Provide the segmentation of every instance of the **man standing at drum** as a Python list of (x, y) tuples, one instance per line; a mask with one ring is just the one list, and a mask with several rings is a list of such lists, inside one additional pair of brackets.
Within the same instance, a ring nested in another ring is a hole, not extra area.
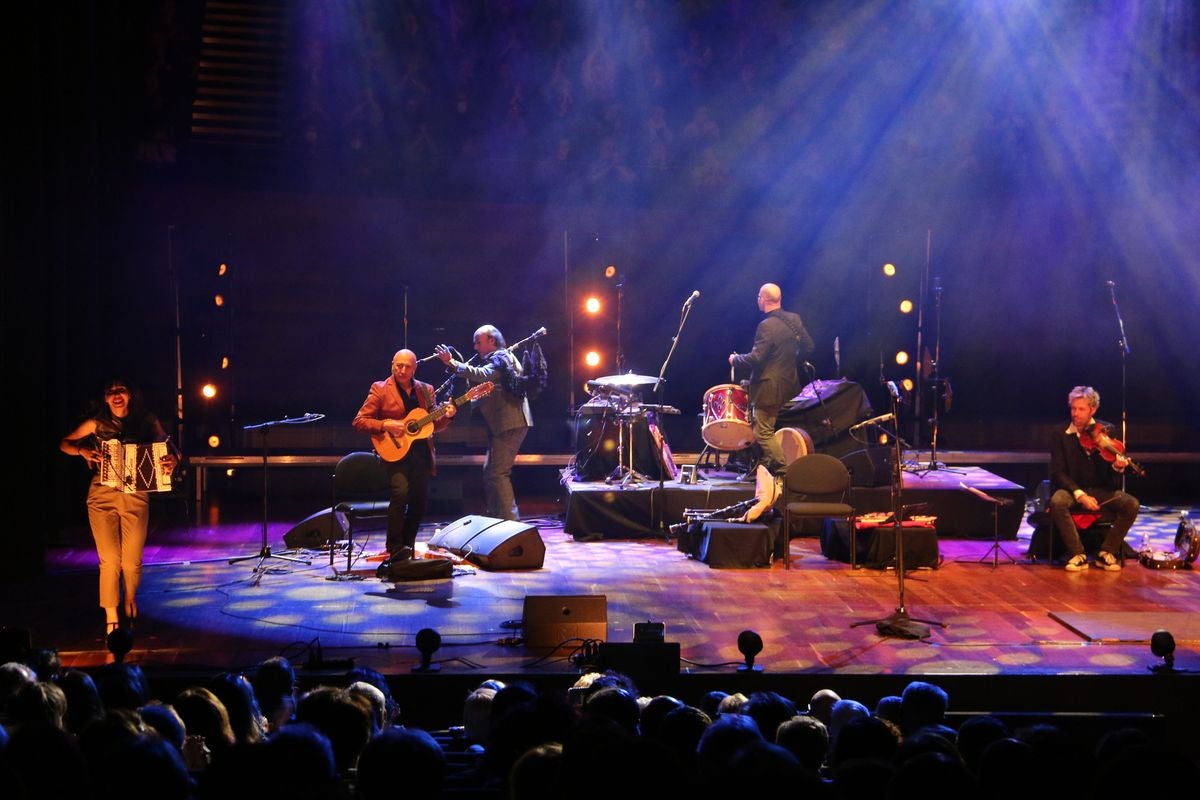
[(788, 467), (781, 447), (774, 437), (777, 417), (784, 404), (791, 400), (801, 389), (797, 364), (812, 353), (814, 344), (799, 315), (782, 309), (780, 286), (766, 282), (758, 291), (757, 306), (766, 315), (757, 327), (752, 350), (745, 354), (731, 353), (728, 360), (732, 367), (750, 367), (751, 373), (748, 394), (753, 414), (753, 427), (755, 438), (762, 451), (761, 462), (774, 474), (782, 474)]

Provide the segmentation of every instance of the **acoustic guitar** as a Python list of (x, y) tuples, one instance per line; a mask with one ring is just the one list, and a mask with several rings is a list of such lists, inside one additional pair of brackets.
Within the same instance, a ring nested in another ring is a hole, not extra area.
[(472, 387), (464, 394), (428, 412), (421, 409), (414, 409), (403, 419), (403, 431), (384, 431), (370, 436), (376, 453), (386, 462), (395, 462), (405, 457), (414, 441), (430, 437), (433, 433), (434, 423), (445, 415), (451, 406), (460, 407), (466, 403), (486, 397), (494, 391), (495, 385), (490, 380)]

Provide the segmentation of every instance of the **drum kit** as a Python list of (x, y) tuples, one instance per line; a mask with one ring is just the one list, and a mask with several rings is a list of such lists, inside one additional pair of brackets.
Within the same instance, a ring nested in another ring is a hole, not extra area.
[[(642, 402), (642, 392), (652, 390), (659, 380), (655, 377), (628, 373), (602, 377), (587, 381), (588, 400), (576, 410), (576, 453), (574, 463), (575, 480), (601, 480), (622, 485), (663, 477), (677, 479), (679, 471), (659, 426), (660, 416), (680, 414), (679, 408)], [(701, 433), (705, 446), (699, 461), (703, 462), (709, 452), (733, 454), (745, 451), (755, 443), (748, 393), (744, 386), (731, 383), (714, 386), (703, 394)], [(782, 428), (775, 433), (788, 461), (815, 450), (808, 433), (797, 428)]]
[(682, 413), (672, 406), (641, 402), (641, 392), (657, 386), (658, 378), (630, 373), (602, 377), (586, 382), (591, 398), (576, 410), (576, 430), (579, 447), (576, 454), (574, 468), (579, 480), (604, 480), (624, 487), (633, 483), (677, 477), (678, 468), (659, 426), (659, 416)]

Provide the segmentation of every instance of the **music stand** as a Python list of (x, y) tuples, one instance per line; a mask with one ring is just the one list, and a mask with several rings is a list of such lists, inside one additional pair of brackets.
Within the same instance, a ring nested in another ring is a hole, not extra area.
[(261, 545), (259, 553), (232, 558), (228, 561), (230, 565), (244, 561), (257, 559), (253, 572), (265, 571), (263, 561), (272, 558), (311, 566), (312, 560), (272, 553), (268, 540), (268, 433), (273, 426), (284, 424), (305, 424), (323, 419), (325, 415), (317, 413), (306, 413), (300, 417), (284, 419), (244, 426), (244, 431), (259, 430), (262, 440), (262, 469), (263, 473)]
[(993, 544), (985, 554), (979, 559), (979, 563), (985, 563), (990, 555), (993, 569), (999, 566), (999, 557), (1002, 553), (1009, 563), (1016, 564), (1020, 563), (1003, 549), (1000, 544), (998, 526), (998, 507), (1011, 505), (1013, 501), (1008, 498), (1000, 498), (994, 497), (976, 488), (971, 487), (960, 481), (959, 486), (984, 501), (992, 504), (993, 528)]
[[(945, 623), (933, 620), (910, 617), (905, 604), (905, 572), (903, 556), (902, 534), (903, 528), (902, 522), (903, 508), (901, 501), (902, 485), (902, 455), (901, 440), (898, 434), (893, 436), (895, 449), (893, 461), (891, 494), (896, 568), (898, 583), (898, 605), (892, 614), (887, 617), (856, 622), (851, 624), (853, 628), (873, 623), (881, 635), (924, 640), (930, 633), (928, 626), (933, 625), (945, 628)], [(892, 411), (893, 423), (897, 419), (898, 401), (892, 396)]]

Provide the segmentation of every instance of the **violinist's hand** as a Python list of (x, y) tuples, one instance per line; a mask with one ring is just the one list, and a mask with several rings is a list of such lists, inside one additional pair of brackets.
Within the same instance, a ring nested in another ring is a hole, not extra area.
[(728, 357), (728, 362), (732, 367), (734, 363), (734, 360), (737, 354), (735, 353), (731, 353)]
[(435, 347), (434, 353), (437, 358), (442, 361), (445, 365), (449, 366), (452, 360), (452, 354), (447, 345), (440, 344)]
[(1124, 471), (1130, 464), (1129, 459), (1122, 455), (1116, 455), (1113, 462), (1113, 469), (1120, 471)]
[(1099, 502), (1092, 496), (1088, 494), (1083, 494), (1078, 498), (1077, 502), (1085, 509), (1089, 511), (1097, 511), (1101, 508)]

